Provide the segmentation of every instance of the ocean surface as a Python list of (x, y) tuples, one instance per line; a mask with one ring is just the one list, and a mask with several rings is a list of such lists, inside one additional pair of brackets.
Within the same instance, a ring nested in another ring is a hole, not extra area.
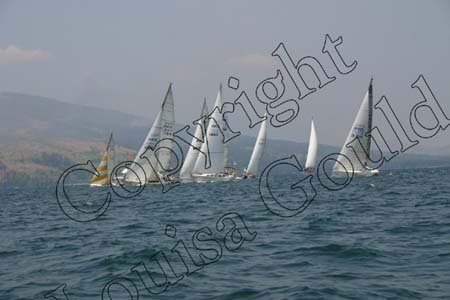
[[(93, 221), (81, 223), (69, 219), (58, 206), (55, 195), (55, 187), (31, 189), (9, 189), (1, 191), (0, 222), (0, 299), (45, 299), (44, 295), (64, 284), (64, 295), (59, 288), (50, 299), (84, 300), (89, 299), (359, 299), (450, 299), (450, 168), (428, 168), (430, 169), (382, 171), (379, 177), (355, 177), (348, 186), (336, 192), (322, 188), (316, 178), (311, 179), (318, 194), (305, 211), (292, 217), (280, 217), (268, 210), (260, 198), (257, 179), (213, 184), (182, 184), (163, 194), (159, 186), (147, 186), (139, 196), (127, 199), (118, 198), (114, 193), (111, 204), (104, 215)], [(101, 204), (108, 189), (71, 186), (67, 193), (76, 206), (87, 212), (94, 210)], [(289, 188), (296, 181), (296, 175), (271, 178), (270, 184), (278, 201), (289, 208), (296, 207), (303, 194)]]

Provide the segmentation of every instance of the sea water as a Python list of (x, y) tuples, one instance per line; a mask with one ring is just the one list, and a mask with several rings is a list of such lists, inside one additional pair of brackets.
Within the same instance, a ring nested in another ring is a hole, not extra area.
[[(136, 288), (141, 299), (450, 299), (450, 168), (431, 168), (425, 169), (382, 171), (378, 177), (355, 177), (347, 187), (335, 192), (317, 188), (317, 195), (306, 210), (290, 218), (279, 217), (270, 212), (261, 200), (258, 179), (212, 184), (182, 184), (163, 194), (159, 186), (147, 186), (139, 196), (128, 199), (119, 198), (113, 194), (110, 206), (104, 215), (91, 222), (76, 222), (65, 216), (56, 202), (55, 187), (28, 189), (6, 189), (1, 191), (0, 220), (0, 299), (44, 299), (44, 295), (64, 284), (67, 299), (100, 299), (108, 286), (109, 299), (133, 299), (126, 290)], [(108, 189), (95, 189), (84, 186), (71, 186), (68, 191), (75, 204), (88, 211), (103, 201)], [(296, 176), (281, 176), (271, 181), (279, 201), (292, 208), (301, 195), (289, 188)], [(188, 263), (189, 275), (174, 249), (194, 259)], [(166, 276), (157, 267), (153, 259), (158, 256)], [(144, 264), (148, 269), (159, 289), (145, 273)], [(205, 264), (196, 266), (193, 262), (201, 262), (199, 254), (203, 254)], [(194, 242), (204, 250), (195, 249)], [(193, 237), (200, 229), (204, 233)], [(140, 272), (145, 286), (136, 272)], [(171, 283), (164, 286), (165, 278)], [(171, 274), (169, 265), (175, 269)], [(240, 228), (232, 233), (231, 228)]]

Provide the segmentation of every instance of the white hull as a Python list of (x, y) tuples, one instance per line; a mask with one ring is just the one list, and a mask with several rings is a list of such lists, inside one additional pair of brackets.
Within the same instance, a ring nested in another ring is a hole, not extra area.
[(369, 176), (375, 176), (379, 175), (379, 171), (378, 169), (374, 169), (369, 171), (368, 170)]
[[(372, 176), (376, 176), (380, 173), (378, 169), (373, 169), (371, 170), (355, 170), (353, 173), (353, 175), (362, 176), (368, 176), (366, 177)], [(347, 171), (333, 171), (333, 175), (339, 176), (343, 176), (346, 172)]]
[(193, 181), (198, 183), (215, 182), (224, 182), (231, 181), (236, 179), (236, 175), (220, 174), (193, 174), (192, 177)]
[[(110, 187), (111, 185), (108, 181), (107, 183), (101, 184), (102, 183), (98, 184), (98, 183), (89, 184), (90, 187)], [(119, 186), (119, 183), (117, 182), (112, 182), (112, 186)]]
[(88, 186), (93, 187), (102, 187), (109, 186), (109, 184), (105, 184), (107, 183), (103, 184), (91, 184)]
[[(126, 181), (124, 181), (120, 184), (127, 186), (140, 186), (142, 185), (138, 182)], [(159, 185), (162, 183), (159, 181), (149, 181), (144, 184), (147, 186), (152, 186)], [(173, 181), (167, 181), (162, 179), (160, 179), (164, 181), (164, 183), (174, 183), (179, 182), (175, 180)], [(114, 186), (119, 186), (119, 184), (117, 183), (113, 183)]]
[(179, 177), (178, 180), (179, 182), (184, 183), (193, 183), (194, 181), (195, 180), (191, 177), (189, 177), (183, 178)]

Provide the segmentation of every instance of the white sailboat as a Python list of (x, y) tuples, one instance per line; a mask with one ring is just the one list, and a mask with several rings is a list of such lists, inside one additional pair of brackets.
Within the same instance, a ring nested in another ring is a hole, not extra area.
[(317, 161), (317, 157), (318, 145), (317, 135), (313, 119), (311, 122), (311, 129), (309, 143), (307, 156), (304, 169), (307, 172), (312, 172), (315, 170)]
[[(165, 173), (170, 170), (172, 141), (167, 139), (173, 137), (173, 132), (175, 120), (174, 113), (174, 103), (172, 89), (172, 84), (170, 84), (160, 110), (151, 128), (128, 170), (124, 176), (124, 181), (131, 183), (138, 183), (142, 184), (141, 180), (147, 179), (147, 183), (163, 181), (164, 179)], [(149, 149), (155, 149), (157, 142), (159, 150), (155, 153)], [(147, 151), (146, 156), (148, 157), (149, 161), (141, 156)]]
[(261, 124), (257, 139), (248, 165), (244, 171), (242, 177), (244, 179), (249, 178), (253, 178), (257, 176), (261, 159), (263, 154), (266, 142), (267, 120), (267, 113), (264, 115), (265, 119)]
[[(368, 166), (371, 144), (371, 137), (366, 135), (372, 128), (373, 100), (373, 92), (372, 79), (371, 79), (368, 90), (363, 100), (347, 138), (339, 154), (345, 155), (348, 159), (339, 156), (333, 168), (333, 173), (336, 174), (353, 171), (355, 174), (368, 175), (378, 175), (380, 172), (376, 169), (372, 169)], [(362, 147), (347, 147), (354, 139), (359, 139)]]
[(99, 175), (94, 174), (91, 179), (90, 186), (102, 186), (109, 185), (110, 181), (111, 172), (115, 166), (115, 147), (113, 138), (113, 134), (111, 133), (105, 150), (103, 154), (100, 162), (96, 169)]
[[(199, 151), (202, 146), (202, 142), (204, 139), (203, 134), (204, 130), (203, 126), (197, 125), (192, 141), (183, 163), (179, 176), (182, 181), (192, 181), (192, 173), (200, 152)], [(199, 122), (203, 122), (205, 117), (208, 115), (208, 109), (206, 103), (206, 98), (203, 103), (202, 111), (201, 112)]]
[(203, 182), (226, 181), (232, 180), (236, 177), (236, 173), (225, 167), (228, 160), (228, 152), (223, 139), (226, 137), (226, 127), (223, 116), (220, 110), (222, 107), (222, 88), (220, 85), (213, 111), (210, 117), (209, 123), (206, 132), (206, 136), (200, 150), (208, 155), (198, 155), (192, 173), (192, 177), (195, 182)]

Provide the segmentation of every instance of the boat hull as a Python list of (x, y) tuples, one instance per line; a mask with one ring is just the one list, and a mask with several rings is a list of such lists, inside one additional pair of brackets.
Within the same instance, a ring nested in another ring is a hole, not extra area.
[(192, 181), (199, 183), (216, 182), (224, 182), (231, 181), (236, 179), (236, 175), (220, 174), (193, 174), (192, 177)]
[[(361, 170), (363, 171), (357, 170), (353, 171), (353, 175), (362, 176), (368, 176), (366, 177), (374, 176), (378, 176), (380, 172), (379, 171), (378, 169), (373, 169), (369, 170)], [(333, 175), (336, 176), (343, 176), (348, 172), (344, 171), (333, 171)]]

